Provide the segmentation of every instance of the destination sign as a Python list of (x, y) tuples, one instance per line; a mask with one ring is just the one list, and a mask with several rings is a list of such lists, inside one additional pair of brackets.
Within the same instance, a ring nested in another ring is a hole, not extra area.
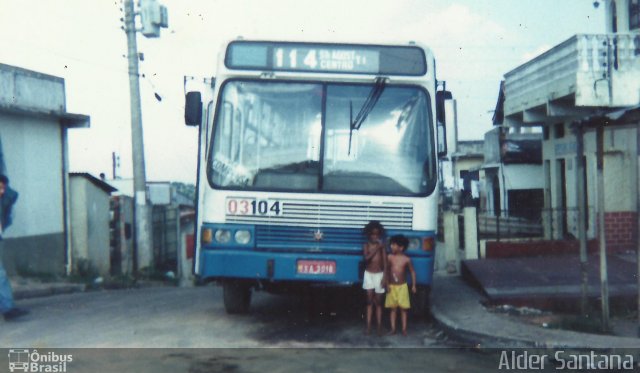
[(335, 48), (331, 49), (288, 47), (275, 48), (272, 63), (275, 69), (322, 71), (334, 71), (375, 73), (379, 72), (379, 55), (378, 51)]
[(421, 48), (414, 46), (385, 46), (313, 43), (269, 42), (236, 41), (229, 44), (226, 55), (225, 64), (229, 69), (319, 72), (373, 74), (398, 75), (408, 75), (417, 76), (426, 74), (426, 65), (425, 54)]

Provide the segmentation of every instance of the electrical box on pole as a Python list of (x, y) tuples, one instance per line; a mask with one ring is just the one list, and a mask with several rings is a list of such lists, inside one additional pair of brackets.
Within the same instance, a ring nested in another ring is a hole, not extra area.
[(142, 28), (141, 29), (142, 34), (146, 37), (159, 37), (161, 28), (168, 28), (168, 12), (166, 7), (162, 5), (156, 0), (140, 0), (139, 7)]

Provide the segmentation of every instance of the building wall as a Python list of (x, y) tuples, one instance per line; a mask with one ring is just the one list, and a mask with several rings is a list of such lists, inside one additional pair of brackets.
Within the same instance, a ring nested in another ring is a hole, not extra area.
[(0, 63), (0, 102), (6, 105), (17, 106), (25, 109), (38, 110), (48, 112), (65, 112), (65, 94), (64, 79), (28, 70), (13, 66), (5, 65)]
[(18, 270), (25, 272), (48, 272), (63, 273), (65, 252), (64, 239), (63, 206), (63, 185), (62, 172), (63, 168), (61, 127), (55, 119), (44, 119), (0, 113), (0, 138), (3, 148), (4, 158), (11, 187), (19, 192), (19, 198), (14, 208), (14, 217), (13, 224), (2, 236), (7, 239), (5, 247), (5, 263), (10, 274)]
[(459, 189), (462, 182), (460, 176), (460, 171), (466, 171), (479, 169), (483, 162), (482, 158), (466, 159), (456, 159), (454, 164), (455, 180), (455, 189)]
[[(638, 234), (637, 229), (637, 213), (629, 210), (635, 210), (628, 205), (636, 199), (624, 200), (629, 193), (629, 188), (637, 187), (638, 173), (634, 176), (628, 174), (628, 170), (637, 170), (637, 165), (633, 166), (634, 160), (638, 162), (636, 156), (625, 154), (614, 154), (605, 156), (605, 175), (617, 178), (629, 175), (626, 185), (623, 181), (615, 184), (622, 187), (626, 186), (622, 193), (617, 193), (615, 188), (608, 188), (605, 184), (605, 192), (610, 203), (607, 207), (607, 212), (605, 216), (605, 233), (609, 246), (615, 249), (631, 248), (637, 241)], [(617, 32), (629, 32), (629, 0), (606, 1), (606, 32), (614, 32), (613, 15), (616, 14), (616, 24)], [(635, 191), (631, 189), (631, 193), (638, 198)], [(630, 31), (639, 32), (638, 28)], [(634, 168), (629, 168), (630, 164)], [(609, 179), (605, 176), (605, 181)]]
[(70, 226), (71, 240), (72, 262), (74, 271), (76, 271), (78, 262), (84, 259), (88, 259), (88, 214), (86, 188), (86, 180), (80, 177), (70, 177), (70, 212), (71, 228)]
[[(638, 181), (638, 167), (636, 129), (626, 127), (608, 127), (604, 133), (604, 158), (605, 234), (607, 238), (607, 247), (611, 250), (616, 250), (635, 247), (635, 236)], [(547, 228), (553, 231), (552, 238), (562, 238), (568, 233), (577, 237), (577, 232), (576, 163), (576, 137), (565, 123), (564, 137), (556, 138), (554, 130), (550, 130), (549, 139), (543, 142), (544, 173), (547, 185), (545, 205), (553, 209), (553, 216)], [(595, 238), (597, 234), (597, 175), (596, 136), (595, 131), (591, 130), (584, 133), (584, 151), (586, 172), (588, 227), (588, 238)], [(566, 198), (563, 206), (561, 175), (564, 168)], [(567, 231), (561, 226), (564, 218)]]
[(86, 183), (87, 207), (88, 212), (87, 221), (88, 243), (88, 252), (90, 261), (100, 274), (105, 275), (109, 274), (110, 264), (110, 229), (109, 225), (110, 217), (110, 201), (109, 194), (94, 185), (90, 183)]
[(110, 214), (110, 202), (109, 195), (82, 176), (71, 176), (70, 181), (71, 231), (74, 271), (87, 271), (89, 267), (102, 275), (108, 274), (110, 269), (110, 230), (109, 226)]
[(540, 165), (522, 164), (508, 164), (502, 166), (504, 174), (505, 186), (507, 190), (541, 189), (544, 187), (544, 182), (542, 176), (542, 168)]
[(625, 32), (629, 32), (629, 0), (608, 0), (605, 4), (605, 28), (606, 32), (610, 33), (614, 32), (613, 27), (613, 16), (615, 11), (617, 26), (617, 33)]
[[(499, 206), (501, 211), (506, 211), (509, 205), (509, 191), (518, 190), (544, 189), (543, 167), (541, 165), (525, 164), (499, 164), (498, 167), (491, 168), (487, 168), (482, 176), (484, 205), (486, 210), (490, 216), (494, 216), (499, 213), (494, 209), (496, 205), (494, 188), (499, 188), (498, 199), (499, 197)], [(522, 206), (526, 209), (535, 209), (541, 206)]]
[[(627, 183), (621, 182), (615, 183), (619, 186), (627, 185), (623, 193), (616, 193), (616, 188), (608, 188), (605, 184), (605, 192), (611, 204), (607, 206), (605, 217), (605, 233), (609, 247), (616, 249), (623, 249), (632, 247), (636, 244), (638, 235), (637, 228), (637, 221), (638, 217), (634, 207), (629, 207), (630, 203), (635, 202), (637, 198), (637, 189), (629, 191), (630, 188), (637, 188), (638, 178), (637, 157), (632, 154), (622, 154), (605, 155), (605, 174), (614, 178), (627, 177)], [(638, 29), (630, 30), (629, 25), (629, 0), (611, 0), (606, 2), (606, 32), (613, 32), (613, 16), (615, 11), (617, 32), (638, 32)], [(636, 196), (630, 200), (623, 199), (630, 193)], [(607, 172), (607, 163), (612, 170)], [(636, 172), (629, 174), (629, 170), (636, 170)], [(604, 180), (609, 180), (606, 175)]]

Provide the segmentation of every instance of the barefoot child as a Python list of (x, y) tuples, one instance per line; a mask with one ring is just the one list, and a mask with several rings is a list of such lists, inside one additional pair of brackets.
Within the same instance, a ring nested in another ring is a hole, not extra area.
[(377, 329), (379, 335), (382, 331), (382, 295), (385, 291), (385, 274), (387, 270), (387, 260), (384, 245), (382, 239), (385, 230), (379, 221), (370, 221), (364, 228), (364, 233), (368, 240), (363, 245), (363, 253), (365, 264), (365, 269), (363, 283), (363, 287), (366, 291), (367, 296), (366, 319), (367, 325), (366, 332), (368, 335), (371, 331), (371, 327), (373, 308), (375, 306), (376, 313)]
[(408, 246), (408, 239), (402, 235), (396, 235), (390, 238), (391, 254), (388, 255), (388, 292), (385, 303), (385, 307), (391, 309), (390, 318), (391, 330), (389, 334), (395, 334), (396, 330), (397, 309), (400, 308), (401, 312), (402, 331), (403, 335), (407, 336), (407, 312), (410, 308), (408, 286), (405, 278), (405, 274), (408, 268), (411, 276), (412, 288), (412, 293), (417, 293), (415, 272), (409, 257), (404, 254)]

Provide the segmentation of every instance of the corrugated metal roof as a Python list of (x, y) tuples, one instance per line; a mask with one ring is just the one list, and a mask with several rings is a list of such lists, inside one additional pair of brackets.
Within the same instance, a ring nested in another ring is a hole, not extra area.
[(118, 190), (109, 184), (92, 175), (88, 173), (83, 173), (73, 172), (68, 174), (71, 177), (83, 177), (85, 178), (93, 184), (104, 191), (109, 194), (113, 192)]

